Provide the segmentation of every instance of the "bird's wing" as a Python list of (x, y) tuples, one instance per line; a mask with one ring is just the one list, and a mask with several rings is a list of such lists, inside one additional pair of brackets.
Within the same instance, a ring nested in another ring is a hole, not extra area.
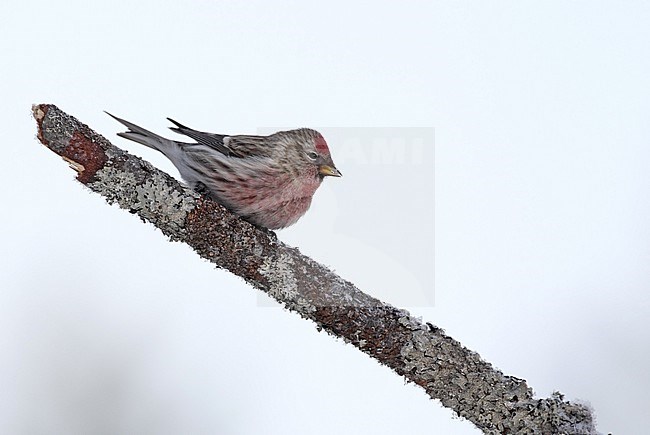
[(266, 136), (242, 135), (230, 136), (226, 135), (203, 132), (198, 131), (185, 126), (170, 118), (166, 118), (176, 126), (170, 128), (171, 130), (189, 137), (195, 140), (200, 144), (210, 147), (229, 157), (237, 157), (241, 158), (253, 156), (269, 156), (271, 152)]
[(244, 135), (237, 135), (235, 136), (228, 136), (224, 139), (224, 143), (232, 153), (230, 154), (240, 157), (263, 156), (270, 156), (272, 152), (272, 148), (269, 144), (268, 137), (264, 136)]
[(170, 118), (166, 118), (176, 126), (174, 127), (169, 127), (172, 131), (189, 137), (195, 140), (200, 144), (205, 145), (227, 156), (233, 155), (230, 149), (224, 143), (224, 139), (227, 135), (216, 134), (198, 131), (185, 126)]

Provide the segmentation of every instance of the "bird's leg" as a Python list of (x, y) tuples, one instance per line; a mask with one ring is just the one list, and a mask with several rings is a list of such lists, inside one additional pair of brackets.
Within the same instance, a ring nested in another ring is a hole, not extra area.
[(206, 196), (211, 197), (210, 192), (206, 185), (204, 183), (200, 182), (195, 182), (193, 188), (196, 191), (201, 194)]

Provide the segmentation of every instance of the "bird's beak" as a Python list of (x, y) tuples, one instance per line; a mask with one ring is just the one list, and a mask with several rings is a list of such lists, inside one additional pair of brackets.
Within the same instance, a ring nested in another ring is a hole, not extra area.
[(340, 171), (333, 166), (325, 165), (320, 165), (319, 168), (319, 172), (321, 175), (328, 176), (341, 177), (342, 175)]

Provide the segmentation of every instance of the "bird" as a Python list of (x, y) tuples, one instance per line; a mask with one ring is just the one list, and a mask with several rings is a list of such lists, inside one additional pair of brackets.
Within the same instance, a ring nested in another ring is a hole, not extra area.
[(197, 131), (169, 118), (173, 126), (170, 130), (194, 140), (194, 142), (181, 142), (165, 138), (107, 112), (106, 113), (129, 129), (116, 135), (159, 151), (173, 163), (187, 185), (201, 193), (205, 193), (238, 216), (257, 226), (271, 230), (282, 229), (294, 224), (306, 213), (311, 204), (313, 196), (325, 177), (342, 177), (341, 173), (334, 164), (327, 142), (318, 131), (308, 128), (276, 132), (267, 136), (253, 135), (227, 135)]

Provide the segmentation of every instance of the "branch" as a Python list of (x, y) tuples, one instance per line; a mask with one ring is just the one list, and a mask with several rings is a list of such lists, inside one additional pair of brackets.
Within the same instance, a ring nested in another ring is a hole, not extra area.
[(116, 147), (103, 137), (53, 105), (41, 104), (32, 107), (38, 128), (38, 139), (51, 150), (62, 157), (78, 172), (77, 180), (106, 199), (152, 223), (171, 239), (188, 244), (202, 257), (243, 278), (252, 286), (265, 292), (289, 309), (316, 323), (317, 327), (344, 340), (424, 389), (429, 396), (468, 420), (486, 433), (596, 433), (591, 412), (586, 406), (563, 401), (563, 396), (557, 392), (547, 399), (536, 399), (524, 380), (505, 375), (436, 327), (424, 324), (404, 310), (397, 309), (366, 294), (325, 267), (278, 240), (273, 232), (260, 229), (238, 218), (219, 204), (183, 186), (173, 178), (142, 160)]

